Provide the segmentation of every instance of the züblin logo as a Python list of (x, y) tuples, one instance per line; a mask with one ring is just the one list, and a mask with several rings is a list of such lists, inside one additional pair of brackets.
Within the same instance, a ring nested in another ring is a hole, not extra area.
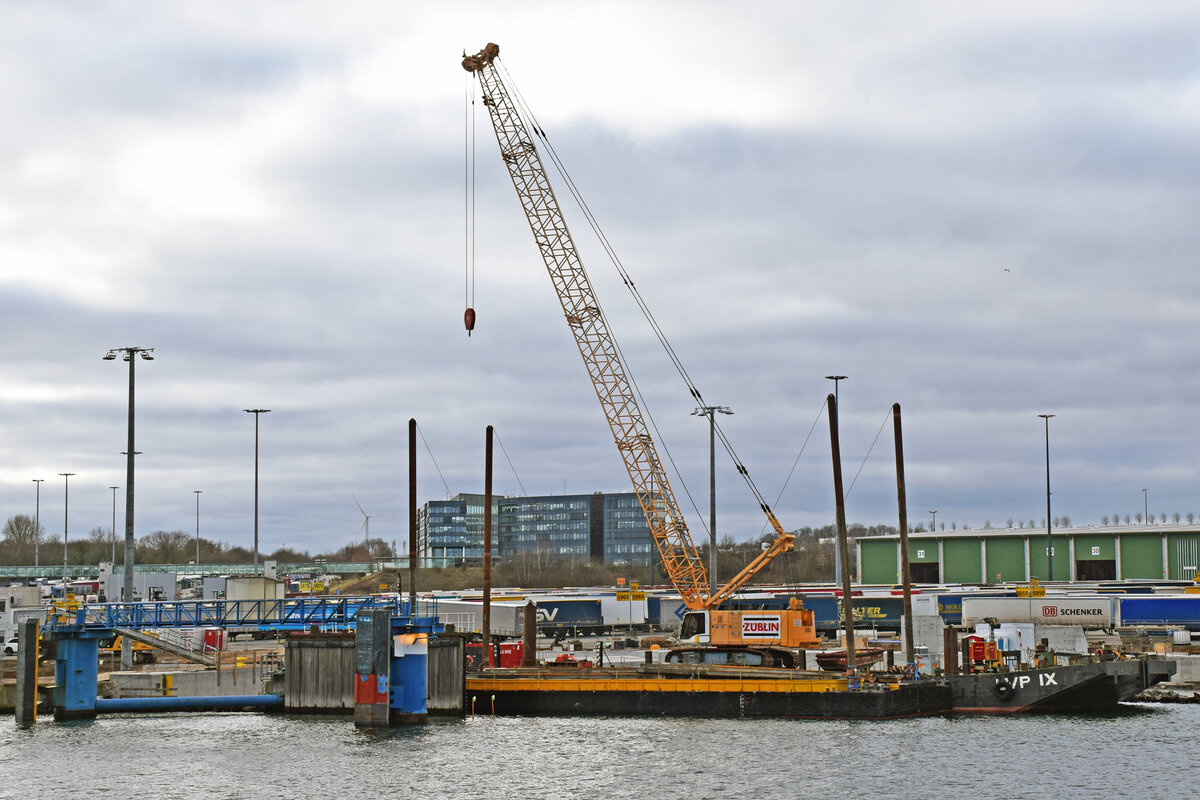
[(779, 616), (747, 616), (742, 618), (742, 637), (747, 638), (774, 638), (781, 635), (781, 625)]

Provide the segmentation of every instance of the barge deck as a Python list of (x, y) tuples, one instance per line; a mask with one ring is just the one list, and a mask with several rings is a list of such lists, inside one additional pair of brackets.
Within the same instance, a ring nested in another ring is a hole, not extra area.
[(883, 681), (850, 686), (848, 680), (808, 671), (657, 665), (632, 668), (535, 668), (496, 670), (466, 677), (468, 707), (475, 713), (534, 715), (661, 716), (728, 718), (888, 719), (950, 713), (951, 693), (946, 681)]

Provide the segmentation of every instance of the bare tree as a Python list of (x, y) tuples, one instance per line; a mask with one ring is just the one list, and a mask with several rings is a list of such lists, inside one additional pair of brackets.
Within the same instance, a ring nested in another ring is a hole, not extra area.
[[(34, 518), (27, 515), (15, 515), (7, 520), (3, 527), (2, 536), (0, 536), (0, 554), (7, 563), (16, 564), (32, 563), (34, 554), (35, 544), (38, 537)], [(44, 539), (44, 525), (41, 530)]]
[(1173, 521), (1176, 525), (1180, 524), (1181, 520), (1181, 516), (1179, 512), (1173, 513)]
[(1101, 519), (1101, 525), (1104, 526), (1108, 526), (1109, 524), (1109, 518), (1107, 515), (1103, 515)]

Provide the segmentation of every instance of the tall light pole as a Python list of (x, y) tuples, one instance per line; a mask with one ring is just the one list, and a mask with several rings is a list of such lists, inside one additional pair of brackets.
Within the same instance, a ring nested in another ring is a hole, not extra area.
[(115, 546), (116, 542), (115, 533), (116, 501), (116, 491), (121, 487), (117, 486), (109, 486), (113, 493), (112, 496), (112, 526), (110, 529), (112, 549), (111, 559), (114, 567), (115, 565)]
[(1149, 525), (1148, 506), (1148, 488), (1144, 488), (1142, 489), (1144, 496), (1144, 516), (1145, 524)]
[(196, 497), (196, 553), (195, 562), (197, 566), (200, 564), (200, 496), (203, 490), (193, 490)]
[(35, 568), (39, 566), (40, 530), (40, 484), (45, 479), (32, 479), (35, 485)]
[(60, 476), (64, 477), (64, 539), (63, 572), (62, 597), (65, 603), (68, 572), (68, 522), (69, 500), (69, 477), (74, 476), (76, 473), (59, 473)]
[(1048, 429), (1048, 420), (1057, 416), (1053, 414), (1039, 414), (1038, 416), (1044, 419), (1045, 425), (1046, 478), (1046, 495), (1047, 515), (1046, 519), (1047, 533), (1046, 549), (1048, 566), (1047, 573), (1047, 581), (1053, 580), (1053, 559), (1051, 529), (1052, 531), (1051, 506), (1050, 472)]
[(932, 517), (931, 527), (931, 531), (936, 532), (936, 516), (937, 510), (930, 510), (929, 513), (931, 513)]
[(255, 460), (254, 483), (254, 534), (253, 563), (257, 574), (259, 550), (258, 546), (259, 540), (259, 418), (262, 413), (270, 413), (271, 409), (258, 409), (243, 409), (247, 413), (255, 414)]
[[(838, 390), (841, 380), (849, 379), (846, 375), (828, 375), (824, 378), (834, 381), (835, 387), (834, 404), (837, 409), (837, 415), (839, 426), (838, 434), (840, 439), (840, 410)], [(840, 585), (843, 566), (842, 565), (841, 551), (840, 547), (835, 547), (835, 571), (834, 582), (836, 586)]]
[[(121, 601), (128, 603), (133, 601), (134, 587), (133, 571), (135, 546), (134, 533), (134, 509), (135, 435), (135, 364), (138, 357), (147, 361), (154, 360), (154, 349), (133, 346), (110, 349), (102, 360), (113, 361), (120, 357), (129, 364), (127, 431), (127, 448), (125, 452), (127, 459), (125, 526), (124, 570)], [(123, 670), (132, 670), (132, 648), (128, 637), (122, 637), (121, 665)]]
[[(710, 597), (717, 592), (717, 549), (715, 487), (715, 413), (730, 415), (734, 414), (729, 408), (721, 406), (705, 406), (696, 408), (691, 414), (695, 416), (707, 416), (710, 422), (710, 551), (709, 584)], [(653, 566), (653, 548), (651, 554), (651, 566)]]

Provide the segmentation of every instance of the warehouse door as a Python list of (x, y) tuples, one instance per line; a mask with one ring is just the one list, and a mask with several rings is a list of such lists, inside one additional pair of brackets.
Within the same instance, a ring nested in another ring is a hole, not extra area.
[(917, 583), (927, 583), (936, 584), (941, 582), (938, 562), (931, 563), (910, 563), (910, 573), (912, 582)]
[(1101, 581), (1116, 580), (1116, 560), (1076, 560), (1076, 581)]

